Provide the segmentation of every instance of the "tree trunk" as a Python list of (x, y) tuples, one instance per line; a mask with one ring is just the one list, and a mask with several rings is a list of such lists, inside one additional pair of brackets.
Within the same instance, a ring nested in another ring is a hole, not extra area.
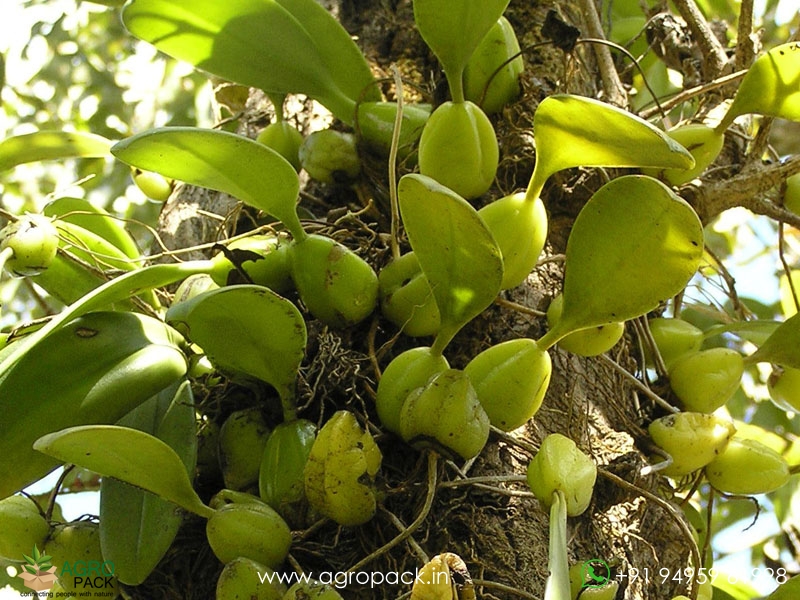
[[(621, 586), (617, 599), (667, 599), (688, 589), (671, 576), (691, 564), (692, 541), (662, 476), (640, 474), (648, 463), (646, 426), (659, 411), (620, 374), (620, 369), (636, 374), (641, 363), (635, 329), (629, 324), (623, 341), (604, 357), (584, 359), (553, 349), (553, 377), (543, 406), (527, 426), (510, 434), (493, 433), (486, 448), (471, 465), (440, 459), (435, 469), (437, 486), (430, 512), (410, 538), (358, 567), (358, 572), (413, 572), (434, 555), (448, 551), (461, 555), (477, 583), (478, 598), (541, 598), (548, 573), (548, 517), (528, 491), (523, 479), (530, 459), (547, 433), (559, 432), (572, 438), (597, 464), (600, 471), (590, 510), (569, 522), (569, 551), (571, 564), (597, 558), (607, 561)], [(396, 336), (396, 329), (379, 317), (349, 330), (333, 331), (309, 320), (309, 345), (300, 388), (302, 416), (320, 423), (336, 409), (348, 408), (372, 427), (384, 456), (379, 483), (384, 499), (376, 517), (362, 527), (340, 527), (330, 521), (301, 532), (291, 550), (295, 565), (310, 573), (347, 571), (400, 533), (418, 517), (430, 489), (426, 458), (396, 437), (380, 432), (373, 399), (380, 368), (415, 342)], [(512, 0), (507, 13), (525, 51), (524, 96), (493, 120), (501, 145), (501, 163), (495, 186), (478, 205), (526, 187), (533, 168), (532, 117), (537, 104), (548, 95), (560, 91), (608, 99), (591, 44), (581, 44), (571, 53), (543, 43), (542, 26), (551, 8), (583, 32), (589, 32), (580, 0), (542, 1)], [(433, 99), (442, 87), (443, 75), (414, 27), (411, 0), (343, 0), (329, 4), (370, 60), (388, 98), (394, 94), (391, 67), (396, 66), (404, 77), (406, 96)], [(377, 268), (389, 261), (384, 219), (365, 207), (370, 199), (379, 209), (388, 205), (386, 163), (365, 155), (365, 176), (357, 189), (334, 188), (307, 182), (302, 203), (316, 216), (322, 229), (358, 251)], [(556, 259), (542, 263), (523, 286), (509, 292), (458, 335), (446, 353), (452, 366), (458, 368), (490, 344), (522, 336), (537, 338), (547, 328), (541, 313), (560, 288), (562, 263)], [(236, 229), (235, 202), (187, 187), (165, 206), (161, 226), (168, 245), (177, 248), (217, 240)], [(202, 523), (190, 519), (175, 552), (167, 558), (155, 579), (170, 578), (148, 597), (161, 597), (166, 582), (178, 598), (210, 598), (219, 565), (205, 546)], [(546, 253), (553, 258), (563, 252), (572, 221), (583, 204), (603, 182), (596, 172), (572, 170), (552, 177), (543, 197), (551, 221)], [(229, 386), (206, 391), (201, 408), (219, 417), (257, 401), (270, 402), (268, 390), (242, 391)], [(252, 91), (239, 130), (253, 137), (267, 122), (272, 110), (262, 93)], [(408, 585), (365, 586), (357, 579), (340, 591), (345, 599), (397, 598), (410, 589)], [(293, 117), (306, 132), (314, 127), (314, 108), (308, 102)], [(225, 217), (224, 226), (196, 211), (198, 207)], [(480, 477), (493, 479), (479, 483), (458, 481)], [(658, 569), (670, 576), (662, 585)]]

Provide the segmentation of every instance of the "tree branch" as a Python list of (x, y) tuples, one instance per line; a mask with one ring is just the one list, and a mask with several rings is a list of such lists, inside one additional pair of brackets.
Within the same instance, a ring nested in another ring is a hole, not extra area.
[(800, 228), (800, 216), (767, 199), (765, 194), (790, 176), (800, 172), (800, 157), (795, 157), (784, 162), (761, 166), (738, 174), (730, 178), (719, 181), (706, 182), (701, 186), (688, 186), (682, 190), (682, 195), (695, 209), (703, 223), (707, 223), (727, 209), (739, 206), (745, 207), (751, 211), (791, 225)]
[(735, 70), (747, 69), (753, 61), (757, 50), (756, 46), (757, 42), (757, 37), (752, 35), (753, 31), (753, 20), (754, 0), (742, 0), (740, 6), (739, 19), (737, 31), (737, 43), (735, 51)]
[[(614, 64), (613, 58), (608, 47), (601, 44), (593, 44), (595, 54), (600, 71), (604, 90), (610, 103), (622, 107), (627, 106), (627, 95)], [(597, 9), (594, 0), (579, 0), (582, 13), (591, 37), (605, 40), (605, 36)]]
[(664, 111), (668, 111), (695, 97), (714, 90), (739, 80), (745, 76), (747, 70), (741, 70), (734, 73), (720, 77), (713, 81), (684, 90), (671, 98), (662, 102), (660, 108), (656, 107), (641, 111), (638, 115), (645, 119), (648, 119)]
[(713, 79), (722, 74), (726, 67), (728, 60), (723, 47), (710, 28), (707, 22), (697, 6), (694, 0), (675, 0), (674, 3), (683, 18), (687, 23), (704, 56), (704, 62), (703, 69), (706, 79)]

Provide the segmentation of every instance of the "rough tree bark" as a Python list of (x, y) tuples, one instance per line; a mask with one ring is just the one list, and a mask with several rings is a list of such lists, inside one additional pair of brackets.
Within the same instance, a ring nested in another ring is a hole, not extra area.
[[(547, 573), (548, 518), (520, 481), (532, 453), (547, 433), (559, 432), (573, 438), (601, 467), (591, 509), (569, 523), (570, 560), (576, 562), (599, 557), (613, 565), (616, 574), (665, 568), (673, 573), (690, 564), (691, 538), (663, 477), (640, 475), (648, 460), (646, 426), (659, 411), (620, 371), (636, 373), (641, 356), (636, 330), (630, 323), (624, 341), (604, 358), (583, 359), (555, 350), (553, 379), (541, 410), (525, 428), (508, 435), (493, 434), (487, 447), (471, 465), (439, 461), (436, 493), (429, 516), (407, 540), (358, 568), (363, 571), (414, 571), (429, 557), (445, 551), (459, 553), (478, 582), (479, 598), (541, 598)], [(394, 537), (418, 515), (428, 492), (425, 459), (397, 438), (381, 433), (372, 399), (380, 368), (412, 342), (396, 337), (393, 326), (377, 318), (352, 330), (334, 332), (309, 321), (310, 342), (301, 385), (303, 416), (318, 421), (340, 408), (349, 408), (374, 429), (384, 456), (381, 485), (384, 506), (370, 523), (357, 528), (339, 528), (331, 521), (301, 532), (291, 551), (295, 564), (306, 571), (346, 571)], [(553, 260), (545, 261), (522, 287), (503, 294), (496, 304), (458, 335), (447, 354), (453, 367), (463, 367), (468, 359), (490, 344), (520, 336), (539, 337), (546, 327), (541, 312), (560, 287), (562, 254), (573, 219), (590, 194), (604, 182), (601, 173), (575, 169), (554, 177), (543, 194), (551, 225), (547, 253)], [(539, 101), (554, 91), (617, 99), (605, 88), (593, 46), (582, 44), (569, 54), (549, 44), (525, 52), (524, 96), (493, 120), (501, 143), (502, 161), (496, 184), (479, 204), (526, 187), (533, 166), (532, 115)], [(402, 72), (409, 96), (434, 97), (444, 78), (413, 26), (411, 0), (343, 0), (328, 3), (371, 60), (376, 76), (390, 78), (393, 64)], [(306, 185), (302, 202), (317, 218), (318, 226), (356, 249), (377, 268), (389, 261), (385, 223), (373, 210), (362, 210), (369, 200), (379, 209), (386, 206), (388, 184), (384, 163), (365, 155), (365, 177), (357, 190)], [(168, 203), (162, 216), (162, 232), (170, 247), (184, 247), (225, 237), (236, 225), (234, 200), (186, 188)], [(212, 575), (197, 577), (199, 563), (210, 573), (220, 568), (206, 548), (201, 525), (190, 520), (182, 533), (181, 554), (171, 554), (155, 577), (160, 597), (211, 598)], [(541, 30), (548, 10), (556, 9), (564, 20), (587, 32), (587, 3), (579, 0), (546, 1), (512, 0), (507, 15), (525, 48), (544, 41)], [(211, 416), (220, 417), (243, 405), (270, 401), (267, 390), (241, 391), (230, 386), (202, 391), (203, 405)], [(619, 599), (666, 599), (688, 590), (678, 582), (652, 583), (621, 577)], [(240, 130), (252, 136), (268, 122), (271, 109), (262, 94), (253, 91), (240, 118)], [(409, 586), (366, 587), (352, 584), (342, 591), (345, 598), (398, 598)], [(306, 130), (313, 127), (313, 106), (306, 102), (293, 118)], [(497, 478), (484, 483), (463, 483), (465, 477)], [(209, 219), (197, 208), (220, 215), (220, 220)], [(393, 85), (382, 84), (391, 99)], [(238, 218), (240, 231), (247, 218)]]

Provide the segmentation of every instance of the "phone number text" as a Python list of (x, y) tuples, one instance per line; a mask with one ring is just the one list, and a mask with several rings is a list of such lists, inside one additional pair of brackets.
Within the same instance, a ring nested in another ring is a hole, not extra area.
[(644, 580), (647, 585), (652, 582), (664, 584), (668, 582), (688, 583), (695, 581), (699, 584), (721, 580), (733, 585), (743, 581), (750, 581), (767, 575), (774, 579), (778, 584), (783, 584), (791, 577), (784, 568), (773, 569), (769, 568), (755, 568), (735, 574), (718, 571), (713, 568), (702, 568), (698, 569), (688, 568), (680, 570), (675, 570), (664, 567), (656, 570), (647, 568), (630, 568), (625, 572), (618, 572), (616, 578), (620, 580), (626, 580), (631, 583), (638, 579)]

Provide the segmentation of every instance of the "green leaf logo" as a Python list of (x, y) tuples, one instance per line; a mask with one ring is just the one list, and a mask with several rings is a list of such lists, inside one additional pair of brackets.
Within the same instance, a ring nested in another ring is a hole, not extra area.
[(44, 591), (51, 589), (56, 579), (55, 570), (51, 562), (52, 556), (41, 553), (35, 544), (31, 556), (23, 554), (23, 557), (26, 563), (22, 566), (24, 572), (16, 575), (24, 580), (24, 586), (36, 592)]
[(53, 566), (51, 562), (52, 556), (40, 553), (37, 546), (35, 544), (31, 556), (23, 554), (23, 558), (28, 564), (23, 566), (26, 571), (34, 575), (41, 571), (45, 571)]

